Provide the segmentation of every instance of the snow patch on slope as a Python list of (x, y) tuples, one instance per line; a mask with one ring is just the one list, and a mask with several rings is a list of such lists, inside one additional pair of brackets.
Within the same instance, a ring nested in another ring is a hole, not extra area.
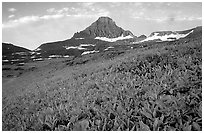
[(81, 39), (85, 39), (83, 38), (75, 38), (76, 40)]
[(12, 55), (26, 55), (26, 52), (15, 52), (17, 53), (12, 53)]
[(80, 44), (80, 47), (84, 47), (91, 46), (95, 46), (95, 44)]
[(68, 55), (64, 55), (66, 56), (62, 56), (65, 58), (71, 57)]
[[(147, 38), (139, 42), (151, 41), (152, 40), (160, 39), (162, 41), (172, 41), (176, 39), (177, 40), (178, 39), (183, 38), (187, 36), (191, 33), (193, 32), (193, 30), (188, 33), (186, 34), (180, 34), (176, 32), (172, 33), (168, 35), (159, 36), (159, 33), (154, 33), (154, 35)], [(175, 39), (173, 39), (174, 37)]]
[(76, 49), (83, 50), (88, 48), (84, 48), (79, 46), (74, 46), (66, 47), (65, 45), (65, 47), (67, 50), (72, 49)]
[(121, 40), (133, 38), (131, 35), (125, 36), (122, 34), (120, 37), (114, 38), (101, 37), (97, 37), (94, 39), (96, 39), (109, 42), (115, 42), (119, 40)]
[(82, 55), (93, 53), (100, 52), (98, 51), (92, 50), (94, 51), (86, 51), (81, 54)]
[(49, 58), (59, 58), (63, 56), (60, 55), (50, 55)]
[(115, 47), (110, 46), (105, 49), (103, 50), (105, 51), (109, 49), (113, 48)]
[(15, 59), (10, 61), (15, 61), (13, 62), (17, 61), (20, 61), (20, 59)]
[(40, 51), (42, 49), (38, 48), (33, 51)]
[(34, 56), (31, 56), (31, 60), (32, 59), (36, 58), (35, 54)]
[(78, 46), (69, 46), (71, 47), (64, 46), (64, 48), (68, 49), (66, 50), (71, 49), (76, 49), (83, 50), (88, 49), (83, 47), (94, 46), (96, 45), (94, 44), (81, 44)]
[(28, 52), (32, 55), (36, 53), (34, 52)]
[(38, 59), (33, 59), (33, 61), (42, 61), (44, 59), (40, 58), (36, 58)]

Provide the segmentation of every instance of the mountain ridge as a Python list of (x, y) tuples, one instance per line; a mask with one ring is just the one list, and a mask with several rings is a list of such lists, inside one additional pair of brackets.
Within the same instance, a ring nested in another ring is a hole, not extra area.
[[(200, 36), (200, 31), (202, 34), (202, 26), (198, 26), (187, 30), (179, 31), (160, 31), (152, 32), (149, 36), (141, 35), (137, 37), (133, 35), (131, 31), (125, 30), (117, 26), (115, 22), (109, 17), (101, 17), (89, 26), (83, 30), (74, 34), (72, 38), (64, 40), (45, 43), (42, 44), (34, 50), (28, 50), (25, 55), (28, 56), (32, 60), (47, 58), (50, 59), (53, 57), (63, 57), (76, 56), (80, 56), (97, 52), (103, 52), (111, 50), (128, 49), (132, 47), (128, 45), (148, 42), (149, 41), (161, 42), (162, 41), (173, 41), (177, 40), (181, 38), (187, 38), (185, 37), (194, 38)], [(8, 54), (9, 60), (15, 59), (14, 55), (18, 54), (18, 52), (26, 52), (22, 49), (21, 51), (13, 51)], [(4, 46), (3, 42), (2, 44), (3, 48), (2, 52), (4, 56), (8, 56), (4, 53), (8, 50)], [(6, 57), (2, 59), (7, 60)]]
[(120, 27), (116, 25), (115, 20), (114, 22), (111, 18), (107, 17), (99, 17), (99, 19), (94, 22), (89, 26), (82, 31), (75, 33), (73, 37), (71, 38), (90, 38), (101, 37), (114, 38), (118, 37), (122, 35), (124, 36), (128, 36), (129, 35), (134, 36), (132, 32), (128, 30), (125, 30)]
[(2, 54), (9, 54), (15, 52), (27, 52), (32, 51), (28, 49), (20, 46), (15, 45), (11, 43), (7, 43), (3, 42), (2, 45), (2, 49), (5, 49), (3, 50), (2, 50)]

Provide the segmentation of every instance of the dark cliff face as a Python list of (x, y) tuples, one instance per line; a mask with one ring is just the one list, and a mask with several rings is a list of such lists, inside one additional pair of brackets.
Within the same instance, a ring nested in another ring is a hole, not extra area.
[(101, 37), (114, 38), (124, 35), (122, 36), (126, 36), (130, 35), (133, 36), (133, 35), (130, 31), (126, 31), (124, 30), (120, 27), (118, 27), (112, 19), (108, 17), (100, 17), (97, 21), (93, 23), (88, 27), (84, 30), (78, 33), (75, 33), (73, 37), (74, 38), (90, 38)]

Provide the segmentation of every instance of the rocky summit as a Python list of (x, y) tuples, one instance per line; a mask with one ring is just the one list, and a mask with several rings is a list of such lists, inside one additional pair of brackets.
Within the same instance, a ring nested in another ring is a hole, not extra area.
[(100, 17), (98, 20), (93, 23), (88, 27), (84, 30), (76, 33), (74, 34), (73, 38), (92, 38), (99, 37), (116, 38), (121, 36), (125, 36), (124, 37), (129, 35), (133, 36), (133, 34), (129, 31), (127, 31), (123, 29), (122, 28), (117, 26), (116, 24), (111, 18), (107, 17)]

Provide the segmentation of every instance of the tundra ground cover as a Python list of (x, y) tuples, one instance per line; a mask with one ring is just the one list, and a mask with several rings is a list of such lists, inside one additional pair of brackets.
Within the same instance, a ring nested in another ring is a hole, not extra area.
[[(3, 130), (72, 130), (112, 131), (110, 130), (119, 131), (149, 131), (190, 131), (194, 130), (198, 131), (202, 130), (202, 51), (201, 42), (195, 40), (187, 43), (180, 43), (168, 45), (159, 45), (155, 49), (153, 45), (142, 52), (138, 54), (131, 53), (127, 53), (122, 57), (118, 57), (120, 61), (116, 62), (112, 58), (108, 63), (104, 60), (104, 65), (95, 67), (95, 69), (86, 71), (82, 66), (82, 70), (71, 77), (67, 79), (62, 77), (59, 83), (43, 87), (37, 85), (35, 90), (25, 92), (18, 96), (12, 101), (7, 101), (7, 99), (2, 99), (3, 103), (2, 116), (2, 126)], [(83, 61), (77, 60), (77, 62), (71, 62), (71, 66), (74, 65), (83, 65)], [(68, 68), (70, 66), (70, 62), (65, 62)]]

